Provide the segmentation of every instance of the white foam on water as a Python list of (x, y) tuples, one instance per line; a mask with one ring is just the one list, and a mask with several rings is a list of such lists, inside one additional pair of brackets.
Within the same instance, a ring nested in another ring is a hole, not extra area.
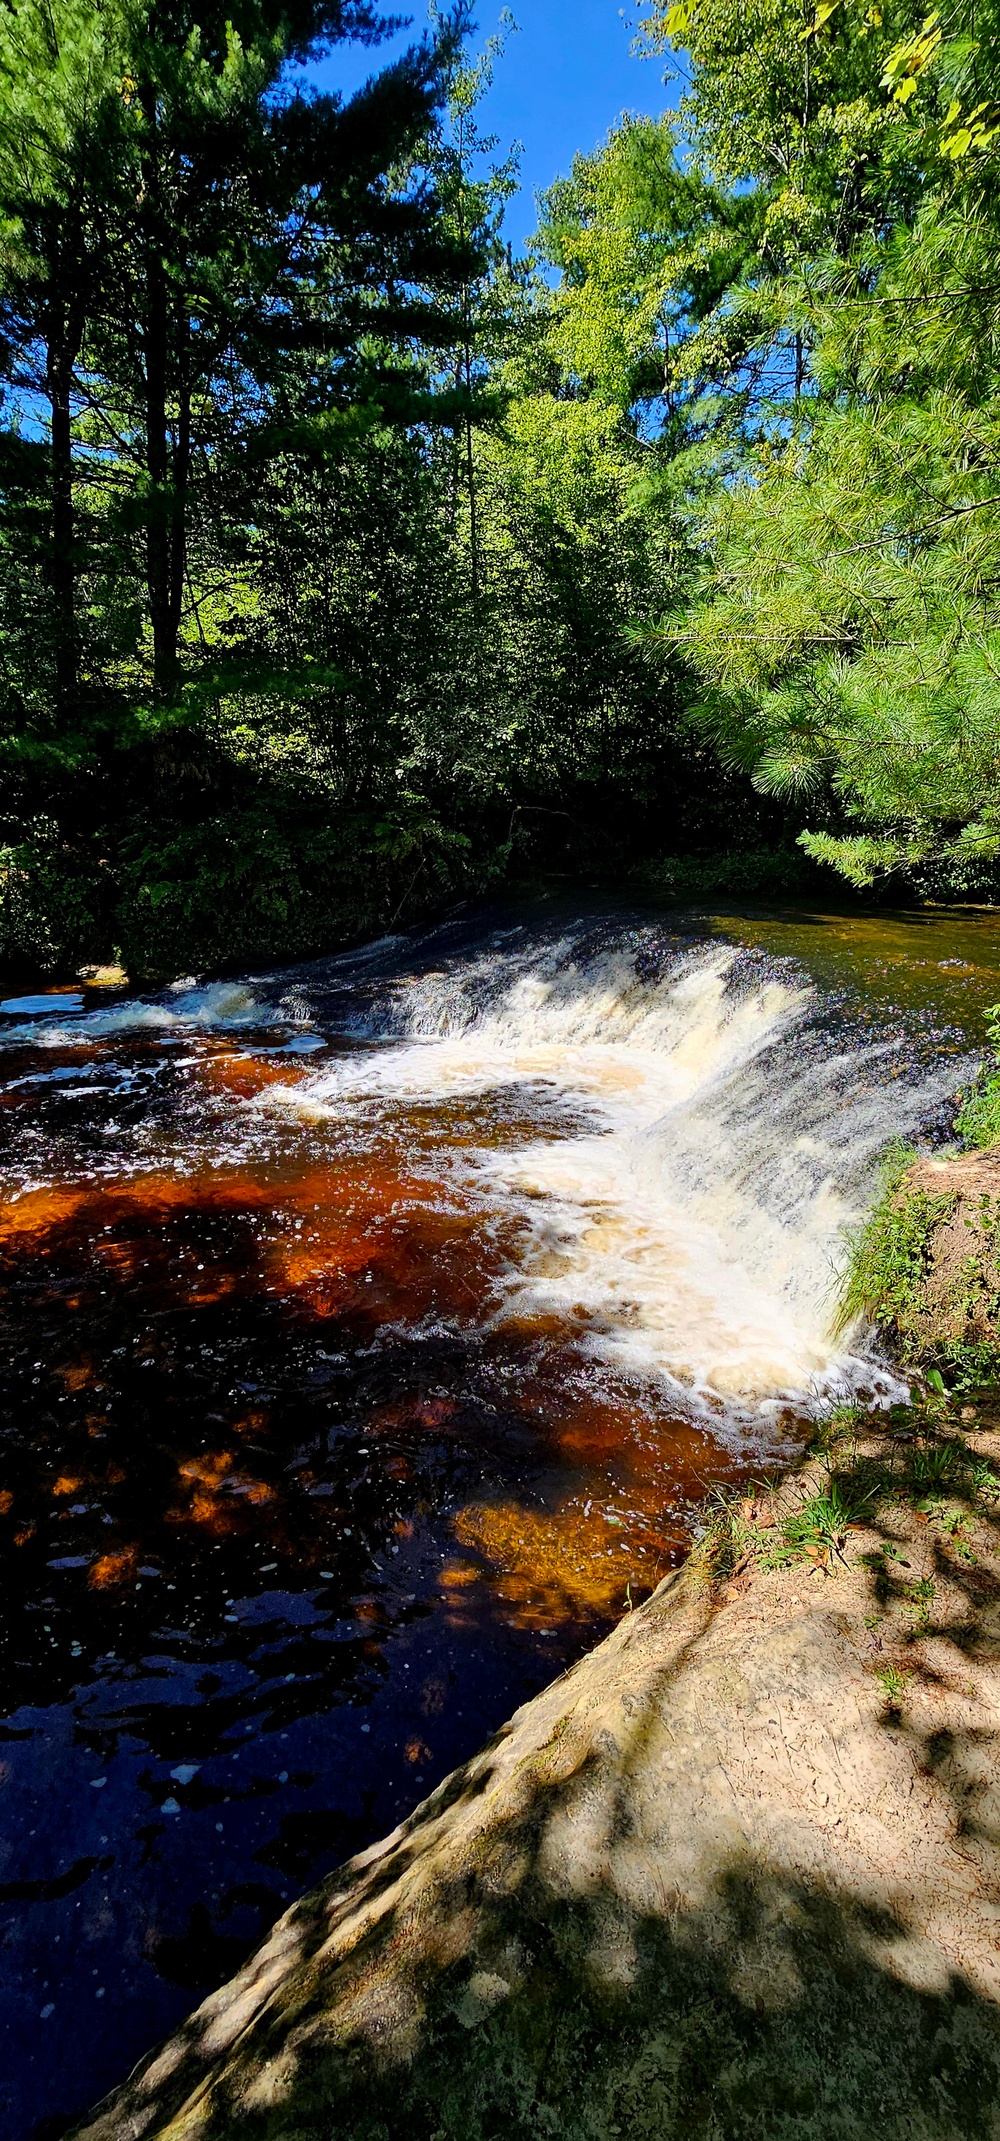
[[(70, 1016), (76, 1005), (68, 1005), (68, 1015), (39, 1024), (40, 1014), (33, 1014), (31, 1025), (7, 1027), (0, 1036), (0, 1046), (67, 1047), (139, 1032), (162, 1033), (204, 1030), (239, 1030), (287, 1023), (277, 1010), (261, 1002), (244, 983), (222, 982), (200, 987), (192, 983), (175, 985), (167, 1002), (136, 998), (105, 1008)], [(59, 999), (49, 998), (48, 1013), (54, 1012)]]
[(879, 1156), (891, 1138), (918, 1126), (955, 1086), (955, 1061), (922, 1074), (910, 1069), (893, 1040), (831, 1042), (817, 1021), (821, 1006), (809, 978), (787, 965), (769, 970), (728, 946), (702, 946), (651, 962), (639, 932), (631, 943), (587, 959), (567, 940), (533, 954), (501, 948), (439, 972), (391, 983), (381, 1008), (358, 1017), (356, 1032), (385, 1035), (389, 1045), (340, 1059), (304, 1084), (261, 1099), (312, 1120), (406, 1101), (445, 1102), (512, 1086), (566, 1100), (566, 1132), (507, 1152), (488, 1145), (458, 1162), (518, 1218), (520, 1253), (504, 1279), (496, 1318), (566, 1318), (589, 1357), (660, 1379), (683, 1405), (723, 1421), (764, 1423), (787, 1403), (817, 1409), (853, 1389), (889, 1396), (899, 1388), (860, 1331), (840, 1341), (830, 1335), (851, 1227), (872, 1203)]

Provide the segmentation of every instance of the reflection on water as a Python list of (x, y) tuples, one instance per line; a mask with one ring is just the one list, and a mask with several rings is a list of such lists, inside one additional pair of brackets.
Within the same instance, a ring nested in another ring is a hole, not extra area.
[(996, 911), (928, 909), (909, 912), (864, 914), (789, 910), (779, 915), (742, 914), (716, 917), (713, 926), (719, 933), (781, 955), (803, 960), (819, 984), (852, 992), (863, 1005), (874, 1008), (887, 1003), (915, 1014), (930, 1012), (942, 1027), (955, 1026), (974, 1049), (983, 1046), (983, 1013), (1000, 998), (1000, 928)]
[[(177, 989), (155, 1002), (9, 1009), (0, 1022), (0, 1104), (7, 1199), (0, 1213), (2, 1343), (0, 1753), (5, 2138), (57, 2133), (244, 1955), (293, 1893), (389, 1827), (524, 1699), (656, 1583), (683, 1551), (705, 1488), (782, 1449), (837, 1378), (887, 1379), (868, 1349), (841, 1358), (823, 1335), (822, 1298), (843, 1219), (863, 1203), (874, 1157), (896, 1115), (939, 1127), (962, 1067), (954, 982), (940, 917), (896, 989), (900, 936), (862, 938), (843, 923), (740, 922), (750, 964), (719, 964), (720, 924), (683, 933), (636, 921), (479, 933), (453, 929), (256, 984)], [(975, 924), (977, 988), (1000, 995), (995, 929)], [(844, 1006), (866, 975), (880, 1003)]]

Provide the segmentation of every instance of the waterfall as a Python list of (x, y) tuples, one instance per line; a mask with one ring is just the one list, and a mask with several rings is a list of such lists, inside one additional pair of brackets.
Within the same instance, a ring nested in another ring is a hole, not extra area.
[[(852, 1017), (821, 993), (799, 965), (728, 944), (685, 941), (650, 928), (578, 931), (538, 944), (517, 929), (418, 970), (398, 971), (399, 940), (323, 969), (325, 1014), (356, 1039), (382, 1043), (326, 1065), (303, 1085), (266, 1099), (311, 1117), (416, 1102), (435, 1105), (506, 1090), (525, 1108), (546, 1099), (545, 1133), (508, 1151), (491, 1141), (460, 1159), (469, 1181), (517, 1218), (517, 1246), (495, 1305), (496, 1321), (557, 1316), (571, 1329), (581, 1355), (663, 1382), (680, 1406), (734, 1422), (767, 1421), (787, 1405), (814, 1410), (851, 1391), (886, 1397), (898, 1387), (866, 1332), (830, 1335), (851, 1232), (873, 1201), (880, 1155), (894, 1137), (919, 1134), (942, 1110), (960, 1075), (954, 1058), (922, 1061), (910, 1037)], [(317, 999), (304, 979), (283, 997), (283, 1009), (303, 1018)], [(551, 1131), (552, 1100), (566, 1109), (561, 1135)]]
[[(293, 972), (201, 986), (188, 979), (160, 995), (88, 1012), (14, 1020), (4, 1031), (4, 1045), (56, 1048), (159, 1035), (167, 1047), (189, 1034), (227, 1033), (300, 1066), (299, 1079), (232, 1106), (234, 1144), (250, 1112), (295, 1124), (306, 1142), (325, 1124), (394, 1128), (415, 1104), (436, 1115), (435, 1164), (458, 1194), (479, 1203), (487, 1225), (499, 1215), (508, 1249), (503, 1278), (483, 1312), (498, 1326), (556, 1321), (582, 1361), (657, 1381), (670, 1403), (722, 1426), (769, 1428), (785, 1407), (813, 1411), (850, 1392), (883, 1398), (898, 1388), (870, 1333), (831, 1334), (852, 1231), (872, 1203), (885, 1146), (947, 1120), (946, 1102), (970, 1067), (917, 1028), (820, 989), (798, 960), (655, 924), (600, 920), (553, 928), (445, 926), (411, 938), (393, 937)], [(484, 1137), (448, 1144), (448, 1109), (481, 1110)], [(498, 1097), (507, 1116), (518, 1134), (496, 1134)]]

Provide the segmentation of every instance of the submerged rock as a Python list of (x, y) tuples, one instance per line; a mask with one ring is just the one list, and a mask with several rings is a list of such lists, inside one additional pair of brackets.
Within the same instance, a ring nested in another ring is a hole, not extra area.
[[(523, 1708), (474, 1760), (456, 1772), (391, 1836), (351, 1862), (286, 1914), (259, 1952), (81, 2129), (77, 2141), (397, 2141), (486, 2141), (497, 2135), (575, 2141), (728, 2141), (756, 2135), (771, 2141), (984, 2141), (1000, 2132), (1000, 1569), (993, 1494), (1000, 1434), (937, 1437), (947, 1457), (921, 1468), (930, 1430), (848, 1443), (767, 1497), (740, 1504), (741, 1550), (722, 1578), (698, 1555), (576, 1667)], [(934, 1494), (913, 1499), (924, 1470), (936, 1476)]]

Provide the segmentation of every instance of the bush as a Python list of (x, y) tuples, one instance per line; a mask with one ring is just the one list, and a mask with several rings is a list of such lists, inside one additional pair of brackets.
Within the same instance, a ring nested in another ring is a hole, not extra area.
[(968, 1145), (977, 1148), (985, 1148), (1000, 1140), (1000, 1075), (985, 1075), (964, 1095), (961, 1108), (955, 1119), (955, 1130)]
[(410, 921), (488, 877), (489, 855), (474, 868), (470, 841), (419, 811), (348, 817), (317, 827), (257, 807), (232, 810), (168, 834), (153, 823), (137, 828), (125, 844), (116, 926), (123, 960), (133, 976), (166, 977), (188, 969), (216, 971), (309, 956), (400, 921)]
[(110, 949), (111, 911), (114, 883), (106, 865), (90, 851), (61, 837), (54, 822), (37, 818), (17, 843), (0, 847), (0, 969), (11, 974), (68, 971), (87, 958), (104, 958)]
[(901, 1143), (891, 1149), (884, 1162), (882, 1191), (875, 1207), (853, 1239), (851, 1261), (837, 1317), (836, 1332), (842, 1332), (859, 1317), (884, 1326), (894, 1326), (901, 1337), (908, 1335), (922, 1306), (935, 1230), (956, 1202), (953, 1192), (934, 1198), (921, 1191), (905, 1192), (904, 1180), (916, 1156), (914, 1149)]
[[(991, 1072), (984, 1067), (977, 1081), (965, 1093), (954, 1126), (957, 1133), (969, 1146), (982, 1149), (1000, 1140), (1000, 1067)], [(993, 1005), (988, 1012), (987, 1038), (993, 1043), (997, 1064), (1000, 1065), (1000, 1005)]]
[(887, 1159), (882, 1195), (866, 1223), (857, 1234), (837, 1324), (841, 1332), (859, 1315), (893, 1334), (902, 1363), (945, 1371), (953, 1387), (970, 1389), (995, 1384), (1000, 1376), (1000, 1200), (996, 1197), (989, 1163), (975, 1175), (958, 1169), (937, 1194), (908, 1177), (916, 1153), (900, 1144)]
[(666, 896), (683, 904), (720, 896), (769, 899), (814, 894), (830, 895), (830, 878), (795, 847), (773, 849), (758, 848), (703, 857), (667, 857), (640, 865), (632, 874), (632, 882), (644, 890)]

